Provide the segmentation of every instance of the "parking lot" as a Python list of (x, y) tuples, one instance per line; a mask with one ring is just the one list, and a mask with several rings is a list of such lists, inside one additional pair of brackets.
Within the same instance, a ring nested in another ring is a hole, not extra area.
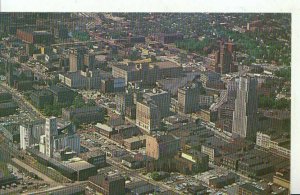
[(17, 181), (13, 183), (6, 185), (0, 186), (0, 194), (16, 194), (29, 192), (33, 190), (46, 188), (50, 185), (45, 182), (39, 179), (32, 177), (32, 175), (22, 171), (16, 167), (10, 164), (8, 164), (8, 168), (9, 168), (11, 174), (15, 175), (17, 177)]

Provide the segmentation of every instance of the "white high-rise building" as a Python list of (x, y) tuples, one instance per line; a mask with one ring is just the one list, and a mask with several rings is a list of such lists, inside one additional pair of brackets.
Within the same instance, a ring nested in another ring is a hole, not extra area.
[(76, 134), (72, 134), (74, 135), (63, 136), (59, 136), (56, 138), (54, 138), (54, 142), (53, 147), (54, 147), (54, 151), (59, 151), (64, 149), (68, 147), (69, 148), (73, 151), (77, 153), (78, 155), (80, 152), (80, 137)]
[(57, 126), (56, 117), (49, 117), (51, 118), (46, 118), (45, 131), (45, 144), (46, 154), (48, 157), (52, 157), (53, 155), (53, 144), (54, 136), (58, 135), (57, 128)]
[(52, 158), (54, 153), (64, 149), (66, 148), (70, 148), (70, 149), (78, 154), (80, 153), (80, 137), (75, 133), (75, 129), (73, 124), (63, 124), (62, 128), (57, 126), (57, 122), (55, 117), (51, 117), (46, 119), (45, 128), (45, 134), (40, 136), (39, 145), (39, 151), (47, 156)]
[(237, 91), (237, 95), (235, 101), (235, 109), (233, 113), (233, 121), (232, 132), (234, 136), (237, 136), (245, 138), (255, 138), (258, 124), (257, 110), (258, 110), (257, 81), (256, 77), (252, 77), (246, 76), (248, 77), (240, 77), (239, 84)]
[(29, 147), (40, 142), (40, 136), (44, 134), (45, 132), (44, 128), (44, 124), (36, 123), (38, 124), (31, 123), (29, 124), (20, 125), (20, 148), (24, 150), (28, 147)]

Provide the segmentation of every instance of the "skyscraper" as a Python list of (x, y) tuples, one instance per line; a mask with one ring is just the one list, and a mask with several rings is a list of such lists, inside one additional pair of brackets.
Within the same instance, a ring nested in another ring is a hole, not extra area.
[(258, 123), (257, 116), (258, 99), (257, 94), (257, 80), (255, 77), (251, 77), (247, 76), (248, 77), (240, 77), (239, 85), (237, 91), (237, 95), (235, 101), (235, 109), (233, 115), (233, 124), (232, 131), (233, 135), (236, 135), (240, 137), (246, 138), (251, 138), (255, 137), (257, 124)]
[(201, 86), (200, 83), (196, 82), (191, 82), (193, 83), (188, 83), (187, 85), (183, 87), (178, 89), (178, 108), (179, 112), (184, 113), (191, 113), (196, 111), (199, 110), (199, 99)]
[(143, 101), (138, 101), (136, 105), (136, 125), (142, 129), (149, 133), (154, 130), (158, 130), (160, 127), (160, 114), (158, 106), (151, 100), (144, 99)]
[(115, 99), (116, 104), (116, 108), (117, 112), (118, 112), (123, 115), (125, 115), (126, 108), (131, 107), (135, 106), (134, 105), (134, 99), (133, 95), (134, 96), (132, 92), (128, 91), (124, 93), (122, 93), (116, 94)]
[(84, 54), (85, 52), (84, 48), (79, 48), (71, 50), (71, 52), (69, 56), (70, 70), (70, 72), (75, 72), (83, 69), (84, 61)]
[(45, 131), (45, 142), (46, 154), (48, 157), (52, 157), (53, 155), (53, 136), (54, 136), (58, 134), (57, 129), (56, 117), (49, 117), (51, 118), (46, 118)]
[(215, 66), (215, 71), (222, 74), (226, 74), (227, 73), (236, 71), (236, 67), (234, 66), (235, 52), (235, 44), (230, 40), (226, 41), (226, 43), (223, 39), (219, 44), (219, 49), (215, 54), (217, 55), (215, 60), (216, 64), (215, 62), (216, 68)]
[(37, 122), (31, 122), (28, 124), (24, 124), (20, 125), (20, 148), (25, 150), (27, 147), (31, 147), (32, 145), (37, 144), (40, 142), (40, 138), (45, 132), (44, 127), (44, 123), (42, 123), (39, 121)]

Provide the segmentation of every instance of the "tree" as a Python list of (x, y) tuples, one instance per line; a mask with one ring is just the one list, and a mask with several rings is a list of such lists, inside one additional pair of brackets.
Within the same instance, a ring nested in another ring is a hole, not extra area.
[(96, 106), (96, 104), (95, 100), (89, 99), (86, 105), (89, 106)]
[(160, 180), (161, 178), (160, 174), (158, 172), (155, 172), (151, 173), (151, 178), (156, 181)]
[(83, 99), (82, 95), (78, 94), (75, 98), (73, 103), (73, 107), (78, 108), (80, 108), (84, 106), (85, 104), (85, 103)]
[(275, 73), (275, 75), (279, 77), (283, 77), (285, 80), (289, 80), (290, 82), (291, 78), (291, 67), (286, 67), (288, 68), (283, 68), (279, 70), (278, 69)]

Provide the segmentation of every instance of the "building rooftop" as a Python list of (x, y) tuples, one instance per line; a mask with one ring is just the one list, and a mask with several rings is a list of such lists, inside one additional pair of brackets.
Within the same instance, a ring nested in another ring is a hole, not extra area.
[[(124, 63), (122, 64), (118, 63), (120, 64), (117, 64), (113, 65), (113, 66), (121, 69), (127, 71), (139, 71), (139, 69), (138, 69), (136, 64), (133, 62), (129, 62), (125, 64)], [(149, 66), (149, 63), (143, 63), (139, 65), (143, 68), (149, 69), (147, 68), (151, 68), (153, 67)]]
[(94, 126), (102, 130), (109, 132), (111, 132), (115, 130), (114, 128), (106, 124), (98, 123)]
[(267, 193), (263, 190), (265, 189), (258, 188), (254, 186), (249, 183), (247, 183), (242, 185), (241, 184), (240, 188), (246, 189), (246, 190), (259, 195), (263, 195)]
[(49, 96), (53, 94), (48, 90), (44, 89), (41, 90), (36, 91), (32, 93), (31, 94), (31, 95), (38, 96)]
[(18, 107), (16, 103), (12, 102), (6, 102), (4, 103), (0, 103), (0, 109), (15, 108), (17, 108)]
[(76, 157), (71, 159), (70, 159), (64, 163), (67, 165), (67, 166), (77, 171), (83, 170), (95, 167), (95, 166), (81, 159), (81, 158)]
[(137, 182), (131, 183), (126, 185), (126, 188), (130, 190), (132, 192), (130, 193), (137, 194), (147, 194), (155, 191), (156, 188), (157, 187), (149, 183), (143, 181), (139, 181)]
[(64, 86), (60, 85), (54, 85), (52, 86), (48, 89), (54, 93), (64, 92), (71, 91), (72, 93), (72, 90)]
[(44, 31), (33, 31), (33, 34), (38, 35), (51, 35), (51, 33), (47, 31), (43, 30)]
[(142, 135), (140, 136), (136, 136), (126, 139), (124, 139), (124, 142), (126, 142), (130, 143), (139, 141), (144, 140), (147, 138), (147, 135)]
[(154, 136), (157, 140), (158, 143), (162, 143), (176, 140), (178, 140), (180, 139), (172, 135), (161, 135), (159, 136)]
[(159, 89), (154, 88), (153, 90), (146, 90), (145, 89), (144, 94), (151, 97), (152, 96), (163, 94), (167, 94), (169, 92), (167, 91), (166, 91)]
[(125, 181), (124, 177), (122, 177), (122, 176), (118, 174), (108, 175), (102, 174), (100, 175), (96, 175), (89, 178), (89, 180), (99, 186), (102, 186), (103, 182), (106, 181), (112, 182), (113, 181), (122, 180), (123, 178), (124, 182), (125, 184)]
[(158, 66), (159, 69), (172, 68), (182, 67), (180, 65), (174, 62), (168, 61), (164, 61), (160, 62), (156, 62), (151, 64)]
[(82, 157), (90, 158), (99, 156), (104, 155), (106, 155), (106, 153), (99, 149), (95, 149), (97, 150), (92, 150), (88, 152), (81, 154), (81, 158)]

